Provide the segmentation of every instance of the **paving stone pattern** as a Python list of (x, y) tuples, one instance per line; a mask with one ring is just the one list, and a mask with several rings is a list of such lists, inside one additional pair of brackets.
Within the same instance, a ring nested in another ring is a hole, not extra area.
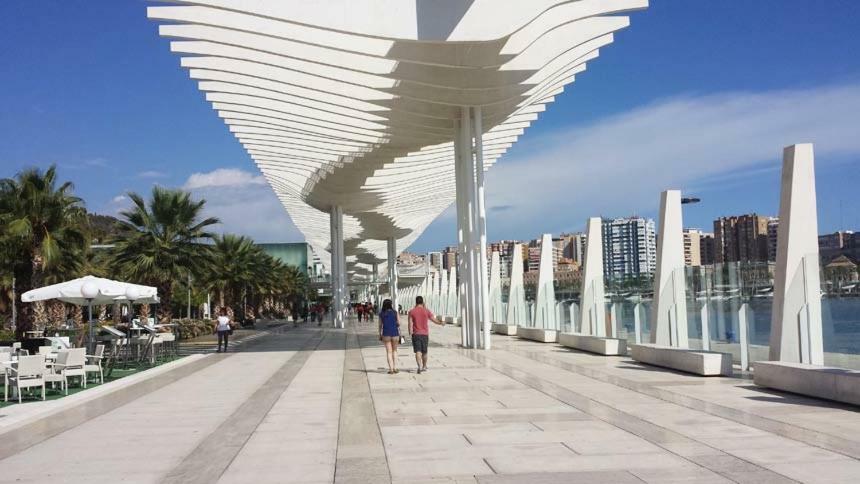
[[(638, 365), (625, 357), (602, 357), (505, 336), (495, 336), (492, 352), (459, 349), (459, 328), (432, 328), (429, 372), (417, 374), (409, 345), (399, 351), (400, 374), (388, 375), (384, 352), (370, 324), (352, 322), (346, 330), (295, 327), (246, 342), (237, 353), (207, 357), (193, 368), (142, 395), (122, 400), (112, 410), (98, 399), (84, 403), (62, 433), (57, 432), (64, 422), (27, 426), (26, 445), (11, 446), (0, 463), (0, 482), (341, 483), (385, 482), (406, 483), (707, 483), (860, 482), (860, 415), (857, 408), (759, 389), (747, 378), (701, 378)], [(95, 409), (87, 420), (87, 406)], [(0, 440), (14, 438), (0, 433)]]

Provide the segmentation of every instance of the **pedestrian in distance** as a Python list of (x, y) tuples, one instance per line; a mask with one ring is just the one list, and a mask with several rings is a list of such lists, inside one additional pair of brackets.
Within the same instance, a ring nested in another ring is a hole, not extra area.
[(428, 309), (424, 305), (424, 301), (422, 296), (417, 296), (415, 306), (408, 314), (409, 323), (408, 328), (411, 338), (416, 361), (418, 368), (417, 373), (420, 374), (427, 371), (429, 336), (429, 321), (433, 321), (435, 324), (444, 325), (444, 322), (439, 319)]
[(379, 315), (379, 339), (385, 344), (386, 353), (389, 369), (388, 374), (394, 374), (400, 371), (396, 368), (397, 356), (397, 349), (400, 342), (400, 327), (399, 316), (390, 299), (383, 300), (382, 310)]
[(226, 308), (222, 307), (219, 312), (219, 315), (216, 320), (214, 329), (218, 337), (218, 348), (217, 352), (221, 353), (222, 341), (223, 343), (223, 352), (227, 351), (229, 336), (232, 331), (232, 327), (233, 323), (231, 318), (227, 314)]

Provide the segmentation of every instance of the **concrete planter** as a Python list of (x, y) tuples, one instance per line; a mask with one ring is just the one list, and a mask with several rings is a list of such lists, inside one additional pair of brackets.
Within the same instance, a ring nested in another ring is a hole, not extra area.
[(761, 386), (808, 396), (856, 405), (860, 405), (860, 371), (815, 365), (773, 361), (759, 361), (753, 363), (755, 384)]
[(627, 341), (622, 339), (566, 333), (560, 333), (558, 336), (558, 342), (562, 345), (571, 348), (601, 355), (612, 356), (627, 355)]
[(492, 329), (493, 333), (503, 335), (508, 335), (512, 336), (517, 335), (517, 325), (497, 324), (493, 324)]
[(685, 349), (649, 344), (635, 344), (629, 346), (630, 354), (634, 360), (639, 362), (703, 376), (731, 376), (733, 372), (731, 355), (727, 353), (713, 352), (689, 349)]
[(524, 339), (545, 343), (553, 343), (557, 342), (558, 332), (557, 330), (538, 328), (529, 328), (521, 326), (517, 328), (517, 336)]

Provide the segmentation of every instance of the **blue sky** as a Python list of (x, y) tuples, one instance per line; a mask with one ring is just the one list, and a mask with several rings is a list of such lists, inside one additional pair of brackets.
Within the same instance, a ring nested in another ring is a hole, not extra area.
[[(636, 213), (654, 217), (661, 188), (680, 188), (700, 196), (704, 202), (685, 210), (686, 225), (708, 228), (716, 215), (752, 212), (777, 214), (780, 152), (785, 143), (815, 141), (821, 232), (844, 228), (860, 229), (857, 194), (860, 177), (860, 139), (860, 85), (860, 2), (849, 0), (758, 0), (754, 1), (652, 0), (650, 9), (631, 14), (631, 26), (590, 65), (488, 176), (489, 239), (536, 237), (539, 233), (581, 229), (588, 215), (620, 216)], [(10, 176), (26, 166), (59, 165), (61, 176), (72, 180), (92, 211), (114, 213), (126, 203), (121, 196), (129, 190), (148, 192), (153, 183), (188, 188), (212, 201), (210, 211), (224, 220), (224, 230), (252, 235), (261, 241), (294, 240), (300, 237), (271, 193), (248, 186), (261, 183), (256, 169), (205, 101), (145, 14), (146, 2), (135, 0), (6, 0), (1, 3), (0, 66), (0, 177)], [(435, 222), (412, 248), (421, 252), (454, 242), (453, 221), (448, 213)]]

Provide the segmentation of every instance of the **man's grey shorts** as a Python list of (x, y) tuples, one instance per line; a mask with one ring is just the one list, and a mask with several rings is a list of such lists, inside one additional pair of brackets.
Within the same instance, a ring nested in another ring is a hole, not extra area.
[(412, 340), (413, 349), (415, 353), (422, 353), (426, 354), (428, 350), (429, 335), (423, 335), (413, 334), (411, 338)]

